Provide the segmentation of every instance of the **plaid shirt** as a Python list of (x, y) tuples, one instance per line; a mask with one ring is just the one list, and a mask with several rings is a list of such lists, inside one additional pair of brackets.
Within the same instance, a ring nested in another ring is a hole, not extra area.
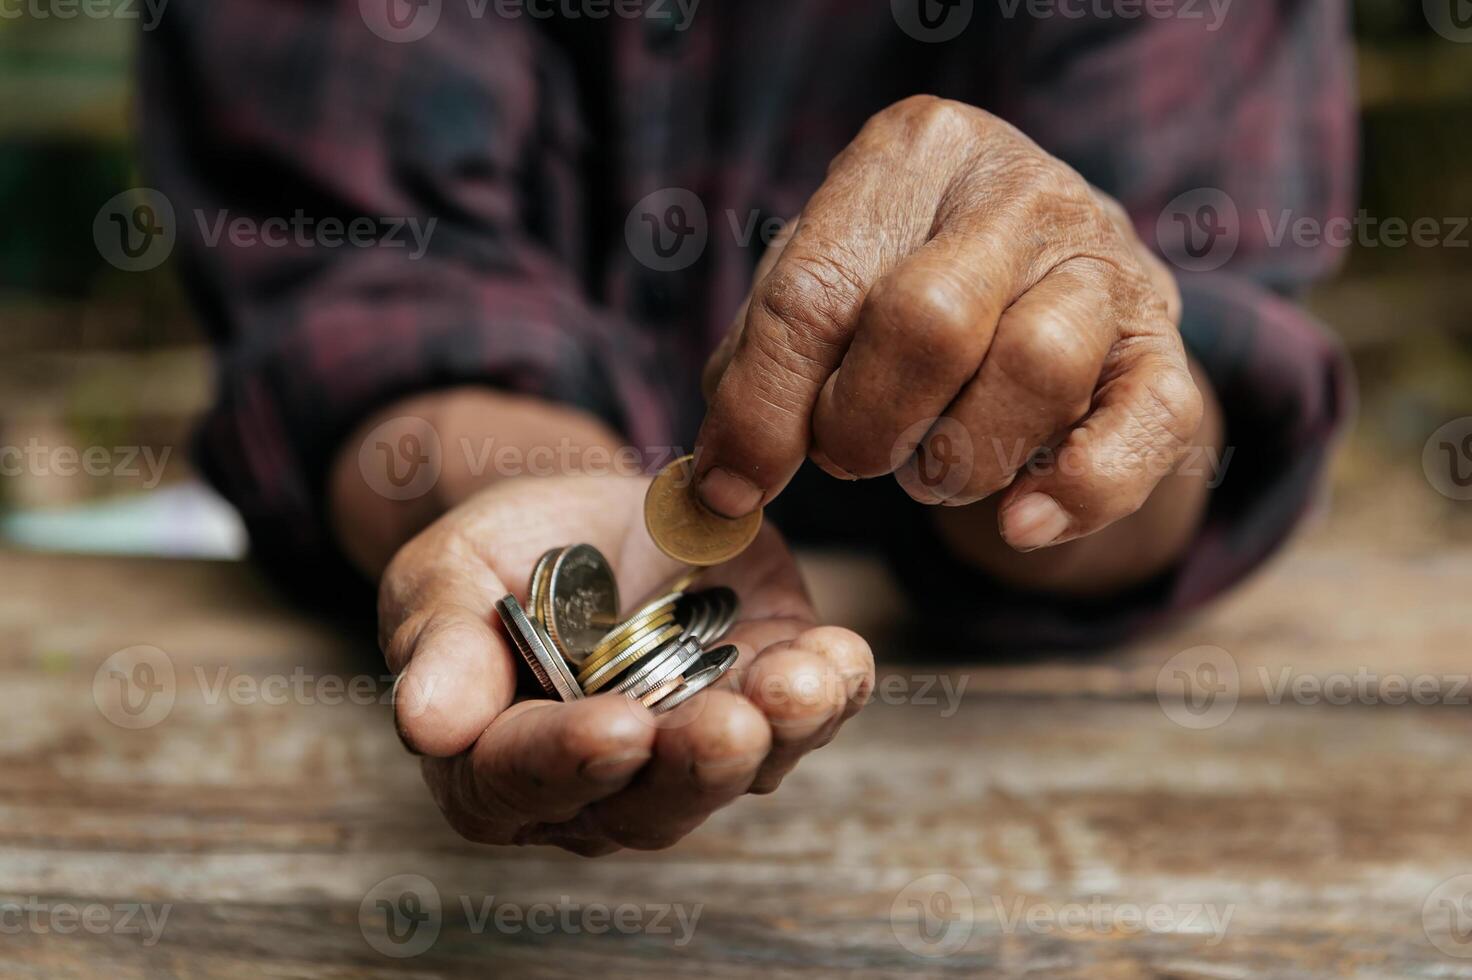
[[(927, 92), (967, 102), (1006, 118), (1124, 204), (1152, 244), (1181, 193), (1224, 193), (1239, 210), (1237, 248), (1219, 269), (1182, 273), (1187, 344), (1212, 376), (1227, 411), (1232, 460), (1196, 544), (1179, 568), (1130, 599), (1102, 606), (1007, 593), (947, 558), (915, 506), (895, 490), (824, 483), (821, 508), (803, 479), (777, 503), (779, 520), (792, 536), (818, 535), (853, 508), (882, 507), (905, 578), (988, 643), (1056, 644), (1114, 639), (1220, 592), (1266, 558), (1307, 510), (1350, 393), (1338, 348), (1287, 296), (1334, 266), (1334, 249), (1272, 241), (1278, 214), (1323, 219), (1349, 213), (1354, 143), (1349, 47), (1343, 0), (1252, 0), (1228, 6), (1219, 23), (1210, 3), (1182, 0), (1174, 17), (1124, 2), (1100, 15), (1097, 3), (964, 0), (674, 0), (177, 0), (142, 44), (144, 147), (151, 177), (177, 209), (181, 270), (219, 351), (218, 397), (198, 440), (204, 470), (245, 515), (256, 552), (298, 583), (333, 582), (342, 569), (323, 516), (324, 473), (338, 446), (361, 419), (394, 398), (433, 387), (480, 382), (574, 404), (607, 420), (637, 446), (690, 444), (700, 419), (699, 371), (746, 293), (769, 220), (795, 215), (869, 115), (911, 94)], [(414, 249), (211, 241), (207, 230), (225, 212), (235, 218), (373, 219), (384, 232), (399, 218), (437, 219), (423, 256)]]

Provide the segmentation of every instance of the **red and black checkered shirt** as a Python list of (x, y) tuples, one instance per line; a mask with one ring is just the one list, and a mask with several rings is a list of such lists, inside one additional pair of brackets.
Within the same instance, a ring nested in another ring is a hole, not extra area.
[[(821, 509), (801, 480), (778, 504), (789, 535), (821, 534), (846, 507), (885, 507), (893, 560), (959, 636), (1037, 646), (1113, 639), (1216, 594), (1263, 561), (1308, 510), (1350, 393), (1344, 363), (1331, 339), (1292, 302), (1293, 293), (1334, 266), (1336, 250), (1274, 240), (1279, 215), (1327, 220), (1350, 210), (1355, 156), (1350, 53), (1343, 0), (1247, 0), (1226, 6), (1183, 0), (1165, 17), (1156, 3), (1037, 3), (1021, 0), (175, 0), (143, 42), (143, 143), (152, 180), (176, 206), (182, 271), (219, 351), (218, 400), (200, 430), (202, 467), (245, 516), (256, 552), (300, 582), (326, 582), (340, 565), (323, 517), (323, 476), (337, 446), (360, 420), (392, 399), (437, 386), (484, 383), (574, 404), (607, 420), (637, 446), (689, 444), (700, 421), (699, 370), (746, 293), (769, 220), (797, 214), (835, 156), (875, 111), (916, 92), (962, 100), (1004, 117), (1127, 206), (1147, 243), (1169, 235), (1172, 202), (1221, 193), (1236, 206), (1235, 249), (1218, 269), (1181, 273), (1186, 343), (1212, 377), (1227, 412), (1232, 459), (1195, 546), (1176, 570), (1134, 595), (1105, 604), (1062, 601), (1000, 589), (947, 557), (908, 498), (889, 489), (824, 484)], [(220, 213), (251, 218), (437, 219), (423, 256), (409, 248), (233, 243), (204, 234)]]

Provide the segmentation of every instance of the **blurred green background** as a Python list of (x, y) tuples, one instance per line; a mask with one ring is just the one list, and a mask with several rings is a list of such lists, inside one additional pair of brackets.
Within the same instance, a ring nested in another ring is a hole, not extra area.
[[(109, 503), (142, 489), (142, 476), (66, 477), (29, 474), (0, 479), (0, 534), (42, 545), (72, 545), (81, 538), (128, 549), (131, 538), (157, 536), (161, 524), (204, 521), (208, 553), (238, 553), (238, 530), (219, 523), (189, 472), (187, 446), (192, 420), (209, 399), (209, 361), (168, 266), (145, 275), (120, 272), (100, 258), (91, 238), (92, 221), (103, 201), (139, 182), (130, 145), (131, 54), (137, 22), (115, 18), (58, 20), (23, 17), (0, 21), (0, 276), (0, 445), (142, 445), (170, 451), (165, 485), (182, 493), (166, 511), (127, 511)], [(1360, 424), (1336, 469), (1333, 533), (1385, 545), (1421, 548), (1453, 537), (1472, 537), (1471, 509), (1429, 492), (1420, 467), (1421, 448), (1438, 425), (1472, 410), (1472, 249), (1406, 247), (1356, 250), (1338, 279), (1316, 290), (1309, 303), (1345, 339), (1357, 363), (1363, 388)], [(1360, 0), (1354, 3), (1363, 114), (1363, 208), (1378, 216), (1472, 216), (1472, 43), (1457, 44), (1433, 32), (1416, 0)], [(57, 512), (95, 516), (99, 524), (46, 523)]]

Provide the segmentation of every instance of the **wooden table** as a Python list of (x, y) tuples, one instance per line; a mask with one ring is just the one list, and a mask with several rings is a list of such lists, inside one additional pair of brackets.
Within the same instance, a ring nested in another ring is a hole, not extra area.
[[(1472, 553), (1408, 556), (1342, 550), (1325, 541), (1297, 550), (1210, 615), (1140, 647), (1094, 658), (979, 667), (946, 676), (906, 661), (885, 695), (772, 796), (739, 801), (674, 850), (586, 861), (543, 849), (490, 849), (463, 843), (443, 825), (373, 693), (346, 699), (334, 679), (381, 672), (366, 643), (285, 611), (247, 568), (230, 565), (0, 554), (0, 661), (6, 693), (0, 873), (0, 972), (5, 976), (782, 976), (1279, 977), (1472, 977), (1472, 943), (1437, 928), (1448, 910), (1471, 913), (1472, 865), (1472, 719), (1455, 678), (1468, 672)], [(1230, 717), (1188, 714), (1156, 695), (1162, 664), (1201, 643), (1225, 649), (1241, 681)], [(173, 705), (161, 718), (128, 715), (120, 728), (107, 658), (137, 644), (165, 652)], [(1342, 705), (1279, 693), (1285, 668), (1293, 684), (1399, 676), (1436, 685), (1445, 703), (1390, 705), (1370, 694)], [(402, 946), (388, 938), (381, 907), (396, 910)], [(822, 562), (820, 596), (844, 596)]]

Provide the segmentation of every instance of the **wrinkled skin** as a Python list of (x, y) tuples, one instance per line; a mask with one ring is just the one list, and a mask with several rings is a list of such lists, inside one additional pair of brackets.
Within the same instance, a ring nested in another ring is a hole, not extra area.
[(402, 549), (381, 579), (380, 638), (391, 669), (402, 671), (395, 694), (397, 725), (406, 745), (423, 756), (424, 777), (452, 826), (471, 841), (500, 844), (550, 843), (583, 855), (667, 847), (698, 826), (715, 810), (746, 793), (770, 793), (805, 753), (829, 741), (866, 700), (873, 686), (873, 663), (867, 643), (846, 629), (819, 627), (791, 556), (774, 527), (767, 526), (739, 559), (708, 572), (699, 585), (728, 585), (743, 599), (739, 621), (727, 638), (742, 650), (732, 684), (705, 692), (661, 719), (618, 694), (565, 704), (546, 700), (513, 701), (516, 654), (498, 624), (492, 604), (509, 590), (523, 599), (533, 564), (545, 550), (579, 540), (602, 550), (617, 574), (626, 610), (682, 569), (655, 549), (644, 528), (642, 503), (648, 480), (611, 477), (511, 478), (453, 509)]

